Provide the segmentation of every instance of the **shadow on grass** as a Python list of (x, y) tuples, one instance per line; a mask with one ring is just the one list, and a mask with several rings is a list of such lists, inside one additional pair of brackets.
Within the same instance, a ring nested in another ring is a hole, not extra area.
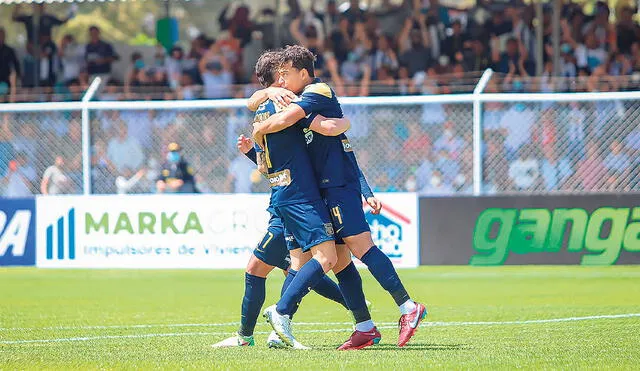
[[(472, 349), (471, 345), (467, 344), (439, 344), (417, 343), (412, 343), (400, 348), (395, 344), (379, 344), (363, 349), (363, 351), (369, 351), (373, 352), (380, 351), (451, 351), (459, 351)], [(322, 346), (318, 347), (313, 347), (314, 350), (335, 350), (335, 347), (327, 346)]]

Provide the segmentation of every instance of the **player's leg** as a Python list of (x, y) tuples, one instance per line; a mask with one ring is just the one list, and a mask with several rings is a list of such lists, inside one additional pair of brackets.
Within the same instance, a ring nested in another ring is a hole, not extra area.
[(269, 222), (269, 226), (267, 232), (254, 251), (247, 265), (245, 272), (245, 289), (241, 309), (241, 322), (237, 335), (213, 345), (213, 347), (253, 346), (255, 343), (253, 334), (259, 313), (265, 300), (266, 292), (266, 276), (277, 266), (286, 269), (288, 265), (284, 236), (284, 230), (278, 217), (272, 216)]
[(274, 329), (285, 343), (290, 346), (294, 346), (295, 340), (291, 332), (291, 323), (290, 319), (298, 304), (309, 291), (309, 287), (315, 287), (323, 278), (326, 272), (332, 269), (337, 261), (334, 238), (329, 216), (326, 207), (322, 201), (282, 206), (277, 208), (278, 213), (281, 217), (286, 228), (290, 231), (301, 246), (302, 252), (311, 251), (313, 256), (309, 261), (300, 268), (276, 305), (265, 309), (265, 316)]
[[(281, 295), (284, 293), (295, 276), (302, 266), (312, 258), (311, 251), (303, 252), (293, 237), (292, 235), (291, 238), (287, 240), (287, 247), (288, 245), (291, 259), (291, 264), (281, 290)], [(329, 276), (326, 275), (311, 289), (318, 294), (343, 306), (348, 309), (346, 302), (339, 287)], [(285, 238), (287, 238), (287, 232), (285, 232)]]
[(398, 346), (404, 346), (414, 334), (418, 325), (425, 317), (427, 312), (425, 306), (412, 300), (399, 277), (390, 259), (373, 243), (370, 230), (362, 209), (361, 196), (357, 191), (348, 189), (332, 189), (325, 194), (335, 227), (338, 232), (338, 237), (343, 239), (353, 254), (366, 265), (373, 276), (379, 283), (392, 297), (398, 306), (401, 313), (400, 324), (400, 334), (398, 342)]
[(365, 297), (363, 290), (361, 277), (351, 258), (351, 253), (345, 244), (337, 244), (336, 248), (338, 260), (334, 270), (340, 289), (343, 293), (355, 321), (355, 330), (346, 342), (337, 349), (342, 350), (350, 350), (361, 349), (376, 344), (380, 341), (381, 337), (372, 320)]

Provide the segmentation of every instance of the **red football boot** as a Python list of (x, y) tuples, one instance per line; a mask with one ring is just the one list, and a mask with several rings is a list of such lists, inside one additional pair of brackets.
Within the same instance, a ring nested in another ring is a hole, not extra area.
[(427, 313), (426, 307), (422, 304), (416, 302), (416, 309), (412, 313), (408, 314), (402, 315), (399, 320), (399, 333), (398, 346), (402, 347), (407, 344), (412, 337), (415, 333), (421, 321), (426, 317)]
[(337, 350), (355, 350), (362, 349), (366, 347), (374, 345), (379, 343), (381, 339), (381, 335), (375, 326), (372, 330), (365, 332), (358, 331), (354, 331), (348, 340), (342, 345)]

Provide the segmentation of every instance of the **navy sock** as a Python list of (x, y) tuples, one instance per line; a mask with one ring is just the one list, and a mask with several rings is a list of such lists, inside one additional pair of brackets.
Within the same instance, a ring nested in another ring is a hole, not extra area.
[[(281, 297), (282, 297), (296, 275), (298, 271), (295, 270), (290, 268), (288, 271), (287, 275), (283, 284), (281, 291)], [(297, 312), (300, 303), (298, 302), (292, 313), (290, 315), (291, 320), (296, 311)]]
[(291, 283), (293, 279), (297, 273), (297, 271), (290, 268), (288, 271), (284, 281), (283, 284), (281, 291), (281, 298)]
[(348, 307), (340, 289), (336, 283), (329, 277), (326, 274), (320, 281), (313, 289), (317, 293), (322, 296), (326, 298), (336, 302), (342, 305), (348, 309)]
[(276, 310), (279, 314), (291, 316), (295, 312), (298, 305), (302, 300), (302, 299), (322, 278), (325, 274), (321, 265), (318, 261), (313, 258), (303, 266), (297, 273), (277, 304)]
[(372, 319), (367, 307), (362, 285), (362, 280), (353, 262), (352, 262), (340, 272), (336, 273), (336, 277), (338, 280), (340, 290), (342, 291), (346, 300), (348, 307), (352, 312), (357, 323), (358, 323)]
[(241, 323), (238, 333), (243, 336), (252, 336), (259, 313), (265, 300), (265, 285), (266, 279), (264, 278), (245, 273), (245, 292), (242, 303), (241, 312)]
[(374, 277), (385, 290), (389, 292), (398, 306), (410, 299), (410, 298), (389, 258), (376, 246), (372, 246), (362, 257), (360, 260), (366, 265)]

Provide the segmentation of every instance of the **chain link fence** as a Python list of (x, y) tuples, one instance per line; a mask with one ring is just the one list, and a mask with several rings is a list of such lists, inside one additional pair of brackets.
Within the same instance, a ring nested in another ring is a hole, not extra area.
[[(483, 167), (482, 190), (483, 194), (573, 192), (615, 192), (640, 191), (640, 100), (614, 100), (586, 102), (487, 102), (482, 104)], [(183, 148), (183, 154), (194, 170), (197, 186), (204, 193), (235, 193), (268, 192), (268, 187), (251, 162), (236, 150), (236, 139), (240, 134), (251, 135), (252, 114), (244, 108), (217, 108), (195, 109), (171, 108), (171, 102), (166, 102), (166, 109), (89, 110), (92, 193), (100, 194), (129, 193), (152, 193), (170, 142), (178, 142)], [(373, 189), (378, 192), (414, 191), (426, 195), (471, 194), (473, 189), (473, 105), (467, 98), (467, 103), (430, 103), (386, 105), (343, 103), (343, 111), (353, 124), (348, 134), (361, 167)], [(0, 113), (0, 196), (15, 196), (41, 193), (43, 188), (51, 193), (82, 194), (82, 150), (81, 115), (79, 111), (49, 111)]]
[[(82, 193), (82, 144), (81, 111), (41, 111), (32, 112), (0, 113), (0, 195), (10, 197), (24, 197), (34, 194), (39, 194), (43, 188), (47, 192), (55, 193), (78, 194)], [(43, 184), (43, 177), (48, 180)]]
[(615, 192), (640, 191), (640, 102), (636, 100), (618, 101), (533, 103), (529, 102), (499, 103), (485, 103), (483, 111), (483, 134), (485, 138), (483, 192), (492, 194), (518, 192), (548, 193), (561, 192), (581, 193), (586, 192)]

